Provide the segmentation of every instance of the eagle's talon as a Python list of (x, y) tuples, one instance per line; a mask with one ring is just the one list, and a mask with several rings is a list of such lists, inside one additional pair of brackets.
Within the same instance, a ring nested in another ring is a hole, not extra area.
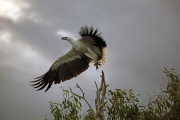
[(101, 62), (96, 62), (94, 65), (96, 68), (97, 71), (99, 68), (98, 66), (102, 65), (99, 63)]

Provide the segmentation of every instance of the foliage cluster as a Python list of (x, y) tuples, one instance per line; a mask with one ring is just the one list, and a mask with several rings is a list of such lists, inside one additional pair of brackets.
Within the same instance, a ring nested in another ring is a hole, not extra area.
[[(102, 71), (102, 83), (100, 87), (98, 88), (96, 83), (97, 92), (96, 90), (96, 95), (95, 104), (96, 110), (93, 110), (91, 106), (88, 102), (85, 97), (85, 94), (78, 84), (76, 87), (82, 92), (82, 96), (72, 92), (71, 88), (70, 87), (67, 91), (63, 89), (64, 95), (63, 101), (58, 103), (56, 102), (50, 102), (50, 105), (51, 113), (53, 116), (53, 120), (105, 120), (103, 119), (112, 120), (180, 120), (180, 79), (178, 75), (175, 71), (174, 69), (167, 70), (165, 67), (164, 71), (165, 76), (166, 74), (167, 80), (167, 86), (161, 92), (161, 93), (156, 95), (152, 97), (150, 97), (148, 105), (142, 106), (139, 105), (138, 95), (135, 95), (132, 89), (128, 90), (119, 89), (111, 90), (107, 90), (105, 89), (109, 86), (105, 83), (104, 77), (104, 73)], [(89, 107), (89, 108), (82, 116), (81, 108), (82, 110), (82, 99)], [(99, 104), (101, 109), (98, 109)], [(96, 101), (99, 100), (98, 102)]]

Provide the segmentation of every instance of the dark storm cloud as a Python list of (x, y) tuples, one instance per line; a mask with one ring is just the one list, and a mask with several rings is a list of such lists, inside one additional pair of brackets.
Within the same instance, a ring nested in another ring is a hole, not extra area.
[[(64, 54), (71, 46), (68, 42), (59, 40), (61, 36), (57, 36), (56, 33), (59, 29), (73, 34), (78, 37), (79, 28), (83, 25), (92, 25), (98, 28), (108, 45), (108, 59), (107, 64), (103, 68), (106, 75), (106, 81), (111, 85), (108, 87), (113, 89), (119, 87), (128, 89), (132, 88), (137, 93), (142, 93), (142, 103), (146, 103), (146, 93), (152, 89), (159, 90), (160, 85), (165, 84), (164, 80), (162, 78), (162, 73), (163, 67), (174, 68), (180, 71), (179, 63), (180, 59), (179, 55), (180, 51), (179, 44), (180, 46), (180, 16), (178, 3), (180, 3), (178, 0), (167, 1), (163, 0), (155, 1), (157, 0), (147, 1), (142, 0), (130, 1), (80, 1), (66, 1), (50, 0), (30, 1), (26, 1), (32, 6), (26, 10), (23, 18), (16, 22), (8, 18), (0, 17), (0, 32), (5, 33), (7, 38), (9, 34), (9, 43), (4, 41), (0, 36), (0, 78), (1, 82), (0, 87), (0, 92), (1, 96), (0, 103), (2, 104), (0, 110), (0, 115), (2, 119), (12, 119), (16, 120), (23, 119), (29, 120), (36, 119), (43, 119), (44, 114), (49, 115), (48, 100), (58, 101), (62, 98), (62, 94), (59, 91), (59, 85), (54, 85), (49, 92), (45, 93), (43, 91), (37, 92), (31, 87), (29, 82), (35, 77), (42, 74), (48, 70), (50, 66), (59, 56)], [(93, 98), (94, 96), (94, 81), (100, 82), (100, 71), (96, 72), (95, 68), (91, 66), (91, 68), (76, 78), (61, 84), (65, 88), (74, 87), (77, 82), (84, 90), (91, 103), (94, 104)]]

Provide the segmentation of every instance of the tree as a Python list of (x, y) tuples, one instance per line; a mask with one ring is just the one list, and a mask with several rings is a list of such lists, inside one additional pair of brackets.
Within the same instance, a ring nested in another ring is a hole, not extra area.
[[(50, 104), (51, 113), (53, 116), (53, 120), (106, 120), (104, 119), (111, 120), (180, 120), (180, 79), (174, 69), (167, 70), (165, 67), (164, 72), (165, 76), (166, 75), (168, 81), (165, 89), (161, 91), (161, 93), (149, 98), (149, 102), (148, 105), (142, 106), (139, 105), (138, 95), (135, 95), (132, 89), (128, 90), (119, 89), (111, 90), (107, 90), (108, 85), (107, 84), (106, 85), (104, 72), (102, 70), (101, 80), (101, 84), (99, 88), (95, 82), (96, 87), (95, 110), (93, 109), (86, 98), (85, 99), (85, 94), (81, 88), (77, 83), (75, 87), (81, 91), (81, 95), (74, 93), (71, 88), (67, 89), (63, 89), (63, 101), (61, 102), (49, 102)], [(87, 104), (88, 108), (88, 109), (85, 114), (82, 115), (80, 112), (83, 106), (81, 105), (82, 100)], [(48, 118), (44, 119), (48, 120)]]

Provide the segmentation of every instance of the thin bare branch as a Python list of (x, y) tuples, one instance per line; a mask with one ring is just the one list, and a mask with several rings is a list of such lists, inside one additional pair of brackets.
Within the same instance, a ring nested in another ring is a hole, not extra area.
[(84, 98), (85, 94), (82, 89), (78, 84), (76, 84), (76, 88), (80, 89), (81, 93), (82, 92)]
[(98, 87), (96, 81), (95, 82), (97, 92), (98, 91)]
[(72, 95), (79, 97), (81, 99), (83, 99), (88, 106), (90, 110), (94, 113), (94, 111), (91, 106), (89, 102), (86, 100), (85, 95), (85, 94), (82, 89), (78, 84), (76, 84), (78, 89), (80, 89), (81, 93), (82, 91), (82, 96), (77, 94), (73, 92), (71, 88), (69, 88)]

